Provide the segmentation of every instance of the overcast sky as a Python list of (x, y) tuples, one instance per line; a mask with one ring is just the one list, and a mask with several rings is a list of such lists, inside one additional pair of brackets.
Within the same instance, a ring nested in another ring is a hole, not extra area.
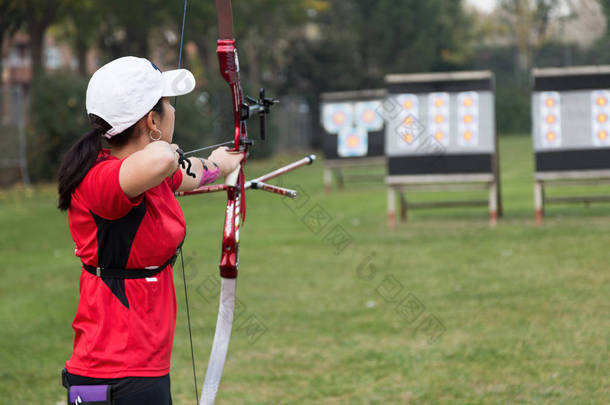
[[(497, 6), (498, 0), (465, 0), (466, 3), (474, 6), (482, 11), (486, 12), (490, 12)], [(563, 0), (559, 2), (559, 6), (555, 9), (551, 16), (551, 17), (555, 17), (566, 16), (570, 14), (571, 8), (568, 1)], [(586, 4), (587, 2), (581, 2)]]
[(483, 11), (489, 12), (493, 10), (493, 9), (496, 5), (497, 1), (495, 0), (466, 0), (466, 4), (467, 3), (471, 4), (480, 9)]

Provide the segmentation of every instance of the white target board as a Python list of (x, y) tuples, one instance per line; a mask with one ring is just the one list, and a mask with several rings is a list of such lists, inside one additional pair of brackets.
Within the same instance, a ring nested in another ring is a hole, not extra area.
[(322, 121), (324, 129), (331, 134), (338, 134), (342, 129), (351, 125), (353, 121), (353, 117), (354, 113), (352, 104), (348, 103), (335, 103), (331, 104), (327, 104), (323, 106)]
[(458, 144), (463, 147), (475, 147), (478, 145), (479, 135), (479, 97), (477, 92), (460, 92), (457, 97), (458, 109)]
[(397, 127), (394, 132), (398, 138), (397, 146), (401, 149), (408, 150), (416, 150), (419, 145), (419, 136), (421, 132), (420, 127), (418, 124), (420, 120), (419, 109), (419, 98), (414, 94), (403, 94), (395, 97), (395, 105), (397, 105), (400, 110), (399, 116), (397, 120)]
[(439, 92), (437, 93), (432, 93), (428, 95), (428, 109), (429, 113), (428, 118), (428, 126), (430, 133), (438, 143), (446, 147), (450, 144), (449, 100), (450, 98), (449, 93), (445, 92)]
[(555, 148), (560, 147), (562, 143), (561, 118), (561, 98), (559, 93), (554, 91), (542, 92), (539, 100), (540, 104), (540, 130), (539, 135), (542, 146), (548, 148)]
[(366, 156), (368, 149), (368, 135), (366, 130), (361, 126), (357, 126), (353, 127), (346, 127), (341, 130), (338, 135), (338, 155), (341, 157), (357, 157)]
[(373, 132), (382, 130), (384, 125), (384, 121), (383, 117), (380, 113), (381, 109), (381, 101), (369, 101), (365, 102), (361, 102), (355, 103), (354, 110), (355, 108), (355, 113), (354, 122), (355, 126), (363, 128), (367, 132)]
[(592, 142), (595, 147), (606, 147), (610, 146), (610, 90), (597, 90), (591, 92), (591, 109), (592, 113), (591, 117), (592, 125)]
[(552, 68), (534, 69), (533, 74), (534, 83), (532, 95), (532, 133), (536, 164), (536, 173), (544, 173), (543, 177), (555, 173), (561, 178), (563, 172), (572, 172), (579, 176), (586, 172), (610, 170), (610, 66), (575, 66), (564, 68)]
[[(340, 160), (351, 160), (350, 166), (358, 158), (373, 158), (385, 160), (384, 154), (385, 136), (385, 121), (383, 113), (383, 101), (386, 93), (384, 89), (376, 90), (366, 90), (326, 93), (322, 93), (321, 111), (320, 118), (325, 134), (322, 147), (324, 155), (327, 161), (337, 161), (331, 163), (338, 165)], [(371, 159), (363, 159), (364, 164)]]

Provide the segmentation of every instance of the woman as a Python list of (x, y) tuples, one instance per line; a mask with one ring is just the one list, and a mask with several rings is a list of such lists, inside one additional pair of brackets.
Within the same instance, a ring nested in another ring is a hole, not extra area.
[[(169, 370), (176, 315), (176, 304), (172, 270), (172, 265), (185, 236), (185, 224), (183, 214), (174, 196), (174, 191), (191, 190), (225, 176), (238, 167), (244, 155), (219, 148), (206, 159), (191, 158), (190, 177), (180, 167), (181, 155), (172, 140), (174, 127), (174, 110), (168, 98), (190, 93), (195, 85), (194, 75), (183, 69), (163, 73), (147, 59), (124, 56), (100, 68), (92, 77), (87, 88), (86, 108), (93, 129), (76, 143), (65, 156), (59, 172), (59, 209), (68, 211), (69, 226), (75, 245), (75, 253), (82, 261), (79, 304), (73, 324), (75, 335), (73, 352), (63, 373), (63, 383), (68, 389), (68, 403), (96, 403), (164, 405), (171, 404)], [(102, 137), (106, 138), (110, 149), (102, 149)]]

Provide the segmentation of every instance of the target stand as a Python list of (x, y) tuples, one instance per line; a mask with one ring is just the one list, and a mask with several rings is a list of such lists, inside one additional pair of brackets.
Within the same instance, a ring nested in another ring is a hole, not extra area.
[(378, 175), (368, 173), (344, 175), (344, 170), (360, 168), (372, 169), (385, 168), (386, 162), (384, 151), (384, 120), (381, 114), (382, 108), (382, 101), (385, 95), (385, 90), (364, 90), (356, 91), (325, 93), (321, 94), (321, 123), (325, 132), (323, 141), (324, 167), (324, 185), (327, 192), (332, 191), (333, 175), (339, 189), (343, 189), (346, 181), (366, 181), (383, 182), (384, 174)]
[[(494, 74), (489, 71), (464, 72), (386, 75), (387, 96), (384, 102), (384, 115), (386, 119), (386, 153), (388, 160), (388, 173), (386, 180), (388, 191), (388, 226), (393, 229), (396, 225), (396, 194), (400, 195), (400, 220), (406, 221), (408, 208), (422, 208), (470, 206), (488, 206), (490, 224), (495, 225), (502, 212), (498, 167), (497, 140), (495, 128), (494, 89)], [(420, 191), (447, 191), (462, 192), (472, 190), (487, 190), (487, 199), (474, 200), (438, 201), (422, 203), (408, 203), (405, 194)]]
[(545, 190), (550, 187), (559, 186), (566, 187), (573, 186), (610, 184), (610, 66), (581, 66), (579, 67), (534, 69), (533, 73), (534, 87), (532, 95), (532, 132), (535, 156), (534, 195), (535, 217), (538, 224), (542, 223), (545, 205), (551, 203), (577, 203), (610, 202), (610, 195), (585, 196), (545, 197)]

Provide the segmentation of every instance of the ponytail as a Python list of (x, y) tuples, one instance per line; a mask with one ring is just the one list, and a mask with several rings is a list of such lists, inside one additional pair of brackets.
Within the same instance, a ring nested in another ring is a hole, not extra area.
[[(99, 116), (93, 114), (89, 114), (89, 120), (93, 129), (82, 137), (68, 150), (63, 159), (58, 174), (58, 189), (59, 197), (58, 208), (65, 211), (69, 208), (71, 201), (72, 193), (82, 181), (88, 172), (96, 163), (102, 147), (102, 136), (113, 127)], [(107, 140), (111, 147), (119, 147), (123, 146), (129, 142), (135, 132), (137, 121), (129, 128)], [(163, 98), (161, 98), (151, 110), (163, 116), (164, 112)]]
[(72, 193), (81, 182), (89, 171), (96, 163), (102, 146), (102, 135), (106, 133), (111, 127), (108, 123), (101, 118), (93, 114), (89, 114), (89, 119), (93, 129), (78, 140), (68, 151), (64, 156), (58, 174), (58, 189), (59, 197), (58, 208), (61, 210), (67, 210), (71, 202)]

